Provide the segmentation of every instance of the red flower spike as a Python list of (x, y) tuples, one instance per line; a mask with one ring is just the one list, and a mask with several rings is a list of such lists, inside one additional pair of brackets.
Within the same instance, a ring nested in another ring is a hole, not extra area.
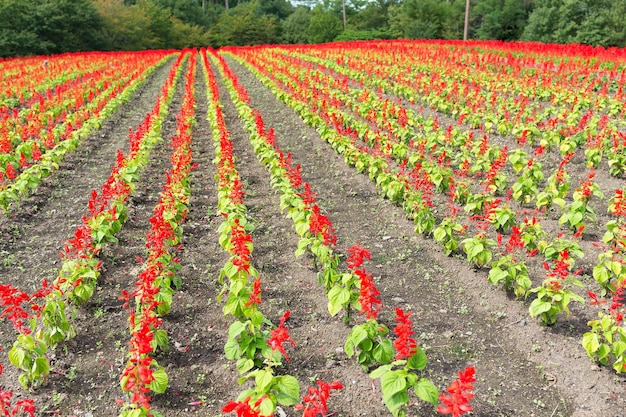
[(222, 412), (226, 413), (235, 412), (237, 415), (237, 417), (261, 417), (260, 411), (253, 409), (249, 402), (251, 397), (247, 397), (244, 401), (230, 401), (223, 407)]
[(475, 369), (470, 366), (463, 371), (459, 371), (459, 378), (451, 383), (451, 385), (445, 390), (452, 395), (447, 395), (443, 393), (440, 394), (439, 399), (443, 405), (437, 406), (437, 412), (441, 414), (450, 414), (454, 417), (457, 417), (468, 412), (472, 411), (472, 407), (469, 403), (474, 396), (472, 383), (476, 381), (475, 376)]
[(344, 387), (338, 380), (331, 383), (326, 383), (322, 381), (316, 381), (318, 388), (313, 387), (309, 387), (308, 394), (303, 397), (303, 403), (294, 405), (297, 410), (304, 410), (303, 417), (308, 417), (327, 416), (328, 410), (327, 401), (330, 396), (330, 391), (343, 389)]
[(276, 329), (270, 330), (270, 334), (271, 336), (268, 343), (272, 350), (277, 350), (284, 356), (287, 361), (289, 361), (288, 357), (283, 346), (284, 342), (290, 342), (293, 347), (297, 347), (295, 343), (291, 338), (285, 325), (285, 321), (290, 317), (290, 312), (289, 310), (284, 313), (283, 317), (281, 317), (279, 325)]
[(358, 300), (361, 306), (360, 312), (366, 315), (366, 319), (376, 319), (382, 306), (382, 302), (378, 297), (380, 294), (375, 285), (372, 275), (367, 273), (364, 269), (360, 269), (353, 272), (359, 277), (360, 289), (360, 295)]
[(259, 305), (261, 304), (261, 297), (260, 299), (261, 292), (260, 285), (261, 287), (261, 282), (260, 278), (256, 278), (256, 279), (253, 284), (253, 289), (250, 295), (249, 301), (245, 304), (245, 307), (248, 307), (254, 304)]
[(361, 266), (365, 259), (370, 260), (371, 256), (370, 252), (365, 248), (361, 247), (359, 243), (346, 250), (351, 254), (347, 259), (347, 264), (349, 269), (354, 271)]
[(417, 343), (411, 336), (415, 334), (412, 328), (412, 322), (409, 318), (412, 313), (410, 312), (405, 313), (402, 309), (396, 307), (396, 317), (394, 320), (399, 323), (395, 326), (394, 331), (397, 337), (393, 344), (396, 351), (395, 359), (400, 360), (405, 358), (409, 358), (417, 352)]

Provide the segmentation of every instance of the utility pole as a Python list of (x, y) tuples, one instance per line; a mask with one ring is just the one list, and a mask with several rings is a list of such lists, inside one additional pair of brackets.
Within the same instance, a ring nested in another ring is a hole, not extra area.
[(343, 21), (343, 25), (345, 31), (347, 26), (346, 23), (346, 15), (345, 0), (342, 0), (342, 7)]
[(463, 40), (467, 42), (469, 30), (469, 16), (470, 4), (470, 0), (466, 0), (465, 18), (464, 27), (464, 35)]

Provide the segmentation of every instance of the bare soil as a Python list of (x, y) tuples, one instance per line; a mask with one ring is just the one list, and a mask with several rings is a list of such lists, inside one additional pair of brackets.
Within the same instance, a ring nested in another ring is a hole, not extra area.
[[(372, 251), (372, 260), (364, 265), (374, 275), (384, 303), (381, 321), (393, 328), (394, 306), (413, 311), (418, 344), (426, 350), (429, 361), (426, 374), (442, 391), (467, 364), (477, 367), (473, 416), (616, 417), (626, 414), (625, 378), (588, 360), (580, 343), (581, 331), (587, 323), (576, 313), (553, 328), (542, 327), (528, 316), (528, 303), (515, 301), (500, 289), (487, 284), (484, 272), (472, 270), (463, 259), (444, 256), (436, 243), (416, 235), (401, 209), (382, 199), (371, 181), (351, 168), (316, 133), (279, 101), (247, 69), (228, 61), (251, 96), (252, 106), (260, 110), (267, 126), (275, 128), (278, 146), (292, 155), (336, 229), (339, 253), (358, 242)], [(319, 286), (311, 258), (294, 258), (298, 237), (279, 209), (279, 198), (271, 188), (267, 172), (257, 160), (227, 92), (221, 84), (221, 97), (241, 176), (246, 186), (245, 202), (255, 225), (253, 261), (263, 278), (263, 313), (275, 323), (286, 309), (292, 313), (287, 325), (298, 347), (286, 351), (291, 359), (282, 371), (298, 377), (303, 391), (316, 379), (340, 381), (347, 387), (332, 397), (329, 404), (335, 416), (388, 416), (379, 387), (341, 349), (350, 330), (341, 317), (329, 317), (323, 288)], [(153, 407), (167, 416), (219, 416), (223, 405), (240, 393), (235, 366), (223, 356), (229, 322), (216, 298), (221, 288), (216, 279), (227, 256), (219, 245), (217, 229), (221, 221), (217, 208), (213, 139), (206, 119), (207, 103), (205, 81), (199, 71), (196, 86), (197, 108), (193, 151), (198, 167), (192, 174), (192, 195), (181, 254), (183, 284), (163, 325), (170, 337), (170, 351), (156, 357), (166, 368), (171, 383), (166, 394), (154, 396)], [(35, 398), (40, 416), (116, 416), (119, 410), (116, 401), (125, 399), (117, 381), (125, 364), (128, 338), (128, 314), (119, 298), (122, 289), (131, 289), (141, 265), (134, 258), (145, 255), (145, 234), (169, 164), (169, 139), (173, 134), (183, 89), (180, 85), (162, 134), (164, 142), (155, 149), (130, 204), (132, 214), (120, 233), (118, 244), (110, 244), (100, 256), (105, 265), (95, 296), (80, 312), (77, 338), (57, 348), (53, 361), (54, 370), (47, 382), (34, 393), (24, 393), (16, 382), (16, 373), (3, 357), (4, 370), (0, 384), (15, 391), (17, 395)], [(10, 215), (0, 214), (0, 280), (32, 291), (44, 278), (53, 279), (61, 262), (58, 253), (86, 211), (89, 191), (99, 188), (109, 175), (117, 149), (126, 149), (128, 128), (135, 128), (153, 105), (170, 65), (157, 71), (133, 99), (82, 145), (36, 193)], [(0, 321), (0, 346), (7, 352), (16, 336), (8, 323)], [(409, 416), (435, 416), (432, 407), (416, 401), (410, 408)], [(300, 415), (293, 409), (284, 409), (287, 416)]]

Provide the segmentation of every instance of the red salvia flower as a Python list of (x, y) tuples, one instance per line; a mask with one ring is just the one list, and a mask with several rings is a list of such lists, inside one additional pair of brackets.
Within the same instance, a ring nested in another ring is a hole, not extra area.
[(589, 302), (589, 305), (597, 305), (608, 302), (604, 299), (598, 299), (598, 297), (594, 292), (590, 291), (588, 291), (588, 295), (590, 299), (591, 298), (592, 301)]
[(302, 197), (306, 208), (308, 209), (314, 205), (316, 201), (316, 195), (311, 189), (309, 184), (308, 183), (304, 183), (304, 193)]
[(324, 417), (327, 416), (328, 410), (327, 401), (330, 396), (330, 391), (343, 389), (344, 387), (338, 380), (331, 383), (326, 383), (322, 381), (316, 381), (318, 388), (313, 387), (309, 387), (308, 394), (303, 397), (303, 403), (294, 405), (297, 410), (304, 410), (303, 417), (316, 417), (320, 416)]
[(442, 392), (439, 396), (439, 400), (444, 404), (437, 407), (437, 412), (441, 414), (450, 414), (454, 417), (457, 417), (473, 410), (470, 401), (474, 396), (472, 383), (476, 381), (475, 376), (475, 368), (470, 366), (463, 371), (459, 373), (459, 378), (451, 383), (451, 385), (445, 390), (452, 395), (447, 395)]
[(11, 163), (7, 163), (5, 170), (5, 174), (8, 179), (11, 180), (15, 179), (17, 177), (18, 173), (14, 167)]
[(396, 351), (395, 359), (400, 360), (404, 358), (409, 358), (417, 352), (417, 343), (411, 336), (415, 335), (412, 327), (412, 322), (409, 318), (412, 313), (410, 312), (405, 313), (401, 308), (396, 308), (396, 317), (394, 320), (399, 323), (395, 326), (394, 331), (397, 337), (393, 344)]
[(321, 233), (325, 245), (330, 246), (336, 244), (336, 236), (332, 233), (334, 233), (334, 229), (330, 220), (328, 217), (320, 213), (320, 209), (318, 205), (314, 205), (312, 208), (312, 213), (310, 217), (309, 224), (309, 230), (312, 234), (316, 236)]
[(252, 398), (248, 397), (242, 401), (230, 401), (223, 407), (222, 412), (228, 413), (231, 412), (235, 412), (237, 415), (237, 417), (261, 417), (260, 411), (253, 408), (254, 407), (258, 407), (265, 398), (265, 395), (255, 402), (254, 406), (251, 406), (249, 402)]
[(363, 269), (360, 269), (353, 272), (359, 277), (360, 287), (360, 295), (358, 300), (361, 306), (360, 312), (366, 315), (367, 319), (376, 319), (379, 311), (382, 306), (382, 302), (378, 297), (380, 294), (376, 287), (372, 276)]
[(290, 312), (289, 310), (284, 313), (283, 317), (281, 317), (279, 325), (276, 329), (270, 330), (271, 338), (270, 336), (269, 344), (272, 350), (277, 350), (284, 356), (287, 361), (289, 361), (288, 357), (283, 346), (284, 342), (290, 342), (293, 347), (297, 347), (295, 343), (291, 338), (285, 325), (285, 321), (290, 317)]
[(240, 225), (239, 219), (235, 219), (231, 232), (231, 242), (233, 246), (231, 252), (238, 257), (233, 260), (233, 264), (237, 267), (239, 271), (243, 270), (249, 273), (250, 263), (250, 256), (251, 252), (249, 246), (252, 241), (252, 237), (245, 231), (244, 227)]
[(261, 304), (261, 297), (260, 299), (261, 291), (261, 282), (260, 278), (256, 278), (253, 284), (253, 289), (250, 295), (249, 300), (245, 305), (245, 307), (248, 307), (254, 304), (259, 305)]
[(521, 231), (520, 227), (516, 226), (512, 226), (511, 230), (511, 234), (507, 243), (505, 246), (506, 251), (510, 253), (511, 252), (518, 248), (520, 249), (524, 247), (524, 243), (521, 239)]
[(349, 269), (354, 271), (361, 266), (365, 259), (371, 260), (371, 255), (368, 249), (364, 248), (358, 244), (357, 244), (346, 250), (350, 255), (347, 259), (347, 264)]

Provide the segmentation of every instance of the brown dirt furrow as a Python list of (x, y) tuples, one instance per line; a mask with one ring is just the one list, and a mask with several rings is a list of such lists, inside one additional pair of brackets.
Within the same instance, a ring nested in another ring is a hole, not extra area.
[[(476, 367), (478, 379), (476, 385), (475, 416), (616, 416), (624, 410), (623, 381), (606, 368), (599, 368), (586, 358), (578, 337), (568, 332), (568, 321), (556, 330), (543, 328), (529, 318), (526, 304), (511, 300), (500, 289), (489, 286), (482, 271), (474, 272), (462, 259), (445, 257), (434, 242), (416, 235), (411, 222), (405, 218), (401, 209), (380, 198), (374, 186), (367, 177), (346, 166), (341, 158), (293, 113), (275, 99), (269, 91), (245, 68), (229, 60), (230, 64), (248, 90), (253, 106), (260, 109), (267, 126), (276, 129), (278, 143), (285, 152), (291, 152), (296, 163), (302, 164), (303, 179), (309, 182), (337, 229), (338, 247), (344, 249), (359, 241), (372, 251), (372, 261), (365, 266), (375, 275), (385, 303), (383, 321), (392, 326), (393, 306), (414, 311), (419, 344), (427, 348), (429, 358), (428, 375), (440, 389), (444, 388), (457, 371), (470, 363)], [(349, 390), (341, 394), (340, 407), (353, 400), (360, 387), (351, 386)], [(422, 415), (435, 415), (422, 405), (415, 408)], [(369, 387), (370, 394), (380, 398), (380, 390)], [(341, 346), (343, 342), (341, 335), (334, 345)], [(339, 361), (345, 361), (345, 355), (338, 354)], [(572, 317), (569, 323), (576, 323), (577, 317)], [(346, 416), (359, 415), (347, 412)]]

